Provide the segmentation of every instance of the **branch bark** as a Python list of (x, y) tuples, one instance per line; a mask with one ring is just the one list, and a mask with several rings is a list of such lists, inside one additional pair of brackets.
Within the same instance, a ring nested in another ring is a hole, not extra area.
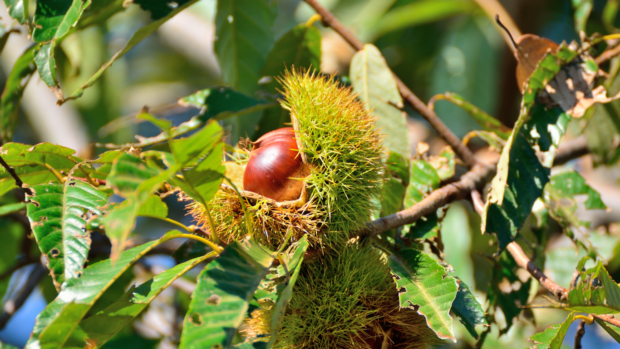
[(581, 341), (583, 337), (585, 334), (585, 326), (586, 322), (582, 319), (578, 326), (575, 336), (574, 347), (574, 349), (582, 349)]
[[(435, 112), (428, 108), (426, 104), (421, 101), (397, 76), (393, 74), (395, 80), (400, 93), (403, 99), (427, 121), (435, 130), (454, 150), (469, 168), (475, 167), (477, 161), (471, 152), (460, 140), (438, 117)], [(365, 44), (355, 36), (355, 35), (339, 22), (337, 18), (315, 0), (305, 0), (305, 2), (313, 8), (322, 18), (322, 22), (326, 27), (330, 27), (336, 32), (356, 50), (362, 50)]]
[(13, 167), (9, 166), (1, 156), (0, 157), (0, 165), (5, 168), (8, 173), (14, 178), (16, 186), (17, 186), (21, 189), (27, 194), (29, 195), (33, 195), (32, 191), (30, 188), (22, 186), (24, 185), (20, 178), (15, 171)]

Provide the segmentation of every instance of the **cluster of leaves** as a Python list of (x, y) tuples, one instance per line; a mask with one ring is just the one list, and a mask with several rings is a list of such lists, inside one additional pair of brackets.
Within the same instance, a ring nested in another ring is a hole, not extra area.
[[(21, 55), (9, 75), (0, 103), (1, 156), (30, 190), (25, 201), (8, 197), (15, 180), (7, 168), (0, 171), (1, 216), (17, 215), (25, 209), (39, 252), (25, 251), (28, 258), (44, 255), (57, 294), (38, 318), (27, 348), (101, 348), (141, 314), (160, 293), (195, 267), (202, 268), (185, 316), (180, 348), (273, 346), (309, 246), (305, 238), (280, 251), (271, 251), (249, 239), (220, 246), (216, 235), (205, 238), (199, 230), (168, 218), (168, 206), (161, 198), (180, 191), (206, 208), (225, 178), (223, 130), (220, 125), (245, 115), (261, 115), (231, 133), (233, 143), (243, 134), (258, 135), (279, 127), (291, 119), (277, 101), (278, 77), (286, 68), (318, 69), (321, 65), (321, 34), (315, 25), (316, 17), (296, 26), (276, 40), (272, 27), (277, 15), (277, 4), (268, 0), (217, 1), (215, 52), (220, 60), (225, 87), (205, 89), (179, 100), (180, 105), (199, 108), (198, 114), (179, 126), (144, 112), (138, 116), (160, 128), (160, 134), (101, 154), (93, 160), (77, 158), (74, 150), (44, 142), (33, 146), (11, 142), (19, 112), (19, 102), (30, 77), (37, 72), (61, 103), (80, 97), (86, 89), (94, 85), (112, 64), (162, 24), (197, 1), (134, 1), (142, 10), (149, 11), (152, 21), (132, 35), (127, 44), (76, 90), (66, 96), (57, 78), (56, 61), (60, 43), (72, 33), (103, 23), (111, 16), (126, 9), (123, 1), (35, 1), (34, 18), (29, 17), (28, 0), (5, 0), (12, 18), (28, 26), (35, 44)], [(537, 217), (552, 218), (585, 254), (596, 257), (597, 252), (588, 238), (589, 223), (575, 219), (576, 195), (587, 195), (586, 209), (606, 209), (600, 198), (579, 173), (572, 171), (551, 176), (552, 157), (574, 114), (557, 101), (552, 105), (541, 103), (541, 92), (567, 67), (597, 72), (598, 68), (579, 48), (563, 45), (536, 62), (524, 94), (520, 116), (512, 130), (456, 94), (447, 93), (433, 98), (450, 101), (469, 113), (482, 129), (474, 133), (502, 153), (483, 216), (482, 231), (496, 234), (500, 252), (521, 234), (533, 209)], [(372, 237), (374, 246), (386, 254), (402, 308), (409, 308), (424, 316), (428, 327), (441, 339), (457, 340), (450, 313), (454, 314), (473, 338), (481, 338), (475, 326), (493, 324), (497, 308), (505, 315), (507, 331), (531, 298), (532, 279), (520, 279), (515, 261), (505, 252), (492, 259), (493, 270), (488, 291), (489, 309), (485, 312), (468, 285), (456, 276), (445, 260), (441, 226), (447, 206), (413, 224)], [(352, 57), (348, 81), (366, 107), (377, 116), (376, 127), (381, 128), (387, 153), (382, 194), (378, 199), (376, 216), (387, 216), (418, 203), (456, 174), (455, 154), (448, 146), (437, 156), (428, 156), (423, 145), (411, 159), (406, 115), (398, 88), (384, 57), (377, 47), (369, 44)], [(571, 322), (584, 317), (576, 313), (613, 314), (620, 311), (620, 290), (599, 259), (591, 269), (586, 269), (586, 258), (580, 261), (566, 301), (559, 306), (572, 312), (564, 322), (530, 338), (539, 347), (559, 348)], [(127, 288), (126, 272), (143, 257), (175, 238), (193, 239), (207, 246), (195, 252), (187, 242), (175, 254), (179, 264), (141, 284)], [(614, 133), (599, 125), (619, 125), (616, 104), (612, 103), (585, 113), (587, 139), (601, 164), (612, 164), (619, 158)], [(238, 332), (256, 305), (257, 294), (274, 302), (269, 342), (245, 343)], [(138, 216), (159, 220), (178, 227), (157, 239), (133, 245)], [(377, 23), (378, 33), (402, 25), (405, 16), (433, 3), (421, 0)], [(473, 2), (443, 1), (436, 18), (473, 10)], [(90, 249), (93, 238), (102, 231), (111, 244), (110, 256), (95, 257)], [(548, 231), (543, 223), (531, 228), (543, 258), (535, 261), (543, 267)], [(576, 27), (582, 32), (592, 6), (591, 1), (576, 1)], [(2, 273), (21, 263), (15, 252), (3, 255)], [(605, 86), (611, 90), (618, 74), (620, 61), (615, 57)], [(620, 343), (620, 329), (597, 318), (598, 323)], [(18, 223), (9, 224), (7, 239), (24, 239)], [(12, 30), (4, 31), (0, 44), (4, 44)], [(7, 282), (0, 283), (0, 291), (6, 292)], [(265, 294), (265, 283), (272, 292)]]

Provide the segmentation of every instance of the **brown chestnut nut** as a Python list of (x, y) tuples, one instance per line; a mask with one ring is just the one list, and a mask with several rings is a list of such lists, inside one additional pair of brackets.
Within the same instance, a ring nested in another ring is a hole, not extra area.
[(299, 198), (303, 187), (303, 182), (297, 179), (293, 179), (301, 176), (303, 166), (302, 159), (299, 153), (294, 131), (292, 127), (287, 127), (270, 132), (262, 136), (255, 143), (244, 172), (243, 182), (244, 190), (253, 192), (277, 201), (295, 200)]

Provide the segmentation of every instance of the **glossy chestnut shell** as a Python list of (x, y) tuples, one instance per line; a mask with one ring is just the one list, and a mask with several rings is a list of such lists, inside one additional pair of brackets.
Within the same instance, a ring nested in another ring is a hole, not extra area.
[(302, 157), (299, 153), (294, 131), (292, 127), (288, 127), (272, 131), (262, 136), (255, 143), (244, 172), (243, 182), (244, 190), (256, 193), (277, 201), (295, 200), (299, 198), (303, 187), (303, 182), (293, 177), (299, 177), (303, 167)]

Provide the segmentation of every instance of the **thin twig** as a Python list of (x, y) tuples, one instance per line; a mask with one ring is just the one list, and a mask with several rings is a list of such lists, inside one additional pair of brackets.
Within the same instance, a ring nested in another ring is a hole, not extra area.
[(603, 52), (602, 54), (595, 58), (595, 62), (599, 65), (606, 62), (619, 54), (620, 54), (620, 45), (618, 45), (614, 47)]
[(39, 263), (30, 274), (25, 282), (19, 290), (18, 290), (4, 303), (2, 311), (0, 315), (0, 329), (4, 328), (13, 315), (21, 308), (39, 282), (46, 274), (46, 268)]
[(33, 195), (33, 193), (31, 189), (23, 186), (24, 184), (16, 173), (13, 167), (9, 166), (1, 156), (0, 157), (0, 165), (2, 165), (13, 178), (14, 178), (16, 186), (17, 186), (22, 189), (25, 193), (29, 195)]
[[(471, 152), (460, 140), (438, 117), (435, 112), (428, 108), (397, 76), (393, 74), (395, 80), (399, 91), (403, 99), (427, 121), (435, 130), (454, 150), (469, 168), (475, 167), (477, 161)], [(305, 2), (313, 8), (322, 18), (322, 22), (326, 27), (330, 27), (336, 32), (356, 50), (362, 50), (365, 44), (360, 40), (350, 31), (339, 22), (337, 18), (315, 0), (305, 0)]]
[(585, 334), (585, 326), (586, 322), (582, 319), (578, 326), (575, 336), (574, 345), (574, 349), (582, 349), (581, 341), (583, 337)]

